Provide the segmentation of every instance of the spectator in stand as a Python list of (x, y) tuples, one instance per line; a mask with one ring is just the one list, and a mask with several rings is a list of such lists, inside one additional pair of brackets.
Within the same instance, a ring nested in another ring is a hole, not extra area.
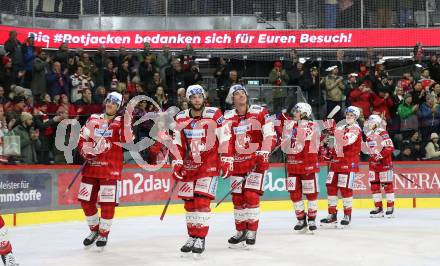
[(413, 104), (412, 102), (412, 98), (411, 94), (405, 94), (403, 103), (399, 105), (397, 110), (400, 117), (400, 122), (401, 126), (400, 129), (402, 133), (409, 130), (417, 130), (418, 128), (418, 119), (417, 114), (419, 106), (417, 104)]
[(325, 28), (336, 28), (337, 7), (337, 0), (325, 0)]
[(424, 141), (427, 141), (430, 133), (435, 132), (439, 132), (440, 116), (440, 105), (436, 104), (436, 98), (430, 95), (426, 97), (426, 101), (421, 104), (419, 109), (418, 114), (420, 125), (420, 130), (422, 133), (422, 137)]
[(15, 96), (11, 102), (11, 106), (9, 110), (5, 109), (6, 113), (6, 118), (8, 125), (8, 129), (11, 130), (17, 125), (21, 124), (21, 114), (24, 110), (26, 106), (25, 101), (25, 97), (23, 96)]
[(398, 12), (399, 16), (399, 26), (402, 27), (409, 27), (413, 25), (414, 25), (414, 0), (399, 0), (397, 4), (398, 8), (399, 8)]
[(286, 88), (282, 88), (283, 86), (287, 86), (289, 82), (289, 76), (286, 71), (286, 70), (282, 68), (282, 64), (279, 60), (274, 63), (274, 67), (271, 71), (269, 75), (269, 83), (274, 87), (272, 92), (273, 96), (273, 101), (274, 113), (279, 113), (285, 106), (285, 101), (287, 96), (287, 92)]
[(35, 57), (37, 53), (36, 48), (34, 45), (34, 36), (32, 33), (26, 40), (23, 44), (22, 48), (23, 58), (23, 67), (25, 72), (23, 78), (22, 86), (29, 88), (31, 83), (32, 77), (32, 72), (33, 64)]
[(402, 78), (398, 81), (397, 86), (399, 86), (403, 89), (404, 93), (412, 92), (413, 90), (414, 83), (414, 79), (410, 72), (406, 72), (404, 74), (403, 72)]
[(2, 59), (3, 66), (0, 70), (0, 85), (6, 90), (6, 94), (9, 94), (11, 86), (11, 85), (15, 84), (15, 80), (14, 75), (12, 68), (12, 60), (7, 56), (3, 56)]
[(69, 68), (69, 58), (72, 62), (73, 60), (73, 56), (70, 54), (69, 49), (67, 43), (62, 43), (59, 47), (54, 56), (53, 60), (56, 61), (60, 62), (62, 71), (64, 72), (65, 70)]
[(428, 68), (423, 68), (421, 72), (421, 76), (419, 82), (421, 82), (423, 90), (429, 90), (431, 86), (436, 82), (430, 78), (430, 73)]
[[(97, 113), (101, 113), (102, 109), (102, 102), (100, 103), (93, 102), (92, 98), (92, 94), (91, 89), (87, 88), (82, 91), (82, 98), (74, 103), (75, 109), (76, 107), (76, 112), (79, 117), (78, 119), (81, 125), (85, 124), (86, 121), (91, 114)], [(105, 90), (102, 86), (97, 89), (101, 94), (103, 89), (104, 95), (100, 95), (99, 94), (100, 98), (105, 98)]]
[(171, 53), (170, 54), (170, 49), (168, 45), (166, 43), (162, 48), (162, 53), (158, 54), (156, 58), (156, 63), (158, 70), (159, 71), (161, 80), (166, 80), (166, 69), (170, 68), (171, 66), (171, 62), (173, 57)]
[(222, 111), (223, 112), (228, 109), (229, 109), (230, 105), (225, 102), (225, 100), (229, 91), (230, 87), (236, 84), (240, 83), (238, 74), (237, 70), (231, 70), (229, 73), (229, 77), (223, 85), (218, 88), (217, 89), (217, 95), (219, 99), (219, 104)]
[(182, 67), (178, 59), (173, 59), (171, 65), (173, 66), (170, 68), (166, 69), (166, 83), (168, 90), (167, 92), (170, 98), (172, 99), (176, 98), (177, 92), (179, 88), (185, 87), (184, 80), (184, 73), (182, 69)]
[(38, 162), (37, 155), (36, 151), (41, 149), (41, 143), (39, 139), (39, 129), (34, 129), (33, 124), (33, 118), (32, 114), (26, 112), (22, 112), (20, 116), (20, 124), (16, 126), (13, 130), (13, 134), (20, 136), (20, 148), (21, 152), (20, 157), (20, 161), (25, 164), (34, 164)]
[(133, 67), (137, 67), (136, 68), (144, 61), (146, 57), (149, 57), (151, 61), (149, 62), (154, 65), (156, 60), (156, 56), (151, 51), (151, 46), (149, 42), (145, 42), (144, 44), (144, 48), (141, 52), (137, 54), (136, 58), (138, 62), (138, 65)]
[(148, 94), (144, 87), (144, 85), (140, 80), (139, 76), (135, 76), (134, 78), (133, 76), (132, 83), (133, 83), (135, 87), (135, 91), (134, 96), (142, 95), (146, 95), (150, 97), (153, 96), (150, 94), (149, 96)]
[(0, 86), (0, 105), (2, 105), (2, 109), (3, 109), (3, 105), (7, 103), (10, 100), (5, 96), (5, 92), (4, 88)]
[(106, 61), (105, 67), (103, 71), (103, 86), (108, 89), (111, 87), (111, 83), (113, 79), (117, 79), (116, 74), (114, 71), (114, 68), (113, 61), (109, 59)]
[(187, 44), (185, 47), (185, 49), (180, 52), (179, 56), (180, 62), (181, 62), (183, 67), (183, 71), (189, 71), (190, 67), (190, 63), (194, 62), (196, 58), (194, 49), (192, 48), (191, 44)]
[(288, 70), (289, 79), (289, 83), (288, 85), (294, 86), (298, 86), (304, 89), (305, 85), (305, 81), (307, 77), (307, 73), (304, 66), (305, 60), (301, 60), (302, 58), (300, 60), (300, 61), (293, 65), (296, 67), (292, 67), (289, 72)]
[(439, 139), (439, 135), (435, 132), (432, 132), (430, 136), (430, 140), (425, 147), (426, 155), (426, 159), (429, 160), (440, 160), (440, 147), (438, 143)]
[(349, 106), (351, 105), (350, 101), (350, 97), (347, 97), (348, 95), (349, 96), (351, 91), (356, 88), (358, 87), (358, 78), (357, 80), (358, 74), (354, 73), (352, 73), (348, 75), (347, 80), (344, 80), (344, 88), (345, 86), (344, 92), (344, 96), (346, 99), (345, 106)]
[(66, 94), (61, 94), (60, 97), (59, 106), (58, 104), (58, 109), (61, 107), (68, 111), (68, 115), (70, 118), (77, 119), (77, 114), (76, 109), (74, 105), (70, 103), (69, 98)]
[(437, 55), (433, 55), (430, 57), (430, 61), (428, 63), (428, 68), (432, 78), (436, 83), (440, 83), (440, 62), (439, 64), (440, 57), (439, 59)]
[(81, 99), (82, 95), (82, 91), (86, 88), (90, 88), (90, 89), (94, 87), (94, 83), (91, 77), (90, 77), (83, 73), (83, 70), (81, 66), (77, 66), (75, 73), (75, 74), (70, 77), (71, 84), (71, 88), (70, 101), (74, 103), (80, 99)]
[(416, 82), (414, 86), (414, 90), (411, 92), (413, 99), (413, 103), (421, 105), (424, 101), (425, 103), (427, 93), (426, 90), (423, 89), (422, 84), (421, 82)]
[[(422, 140), (421, 135), (418, 131), (414, 131), (410, 133), (410, 137), (408, 142), (411, 146), (413, 154), (415, 158), (415, 160), (420, 160), (424, 159), (425, 155), (425, 151), (426, 150), (422, 149)], [(403, 143), (407, 142), (404, 139)]]
[(378, 91), (383, 91), (387, 92), (391, 94), (394, 90), (393, 79), (392, 79), (387, 76), (382, 76), (379, 81), (380, 82), (377, 82), (375, 87), (375, 91), (380, 92)]
[(95, 54), (94, 53), (93, 60), (96, 68), (96, 72), (94, 78), (96, 84), (99, 85), (104, 85), (104, 73), (105, 69), (108, 65), (106, 64), (109, 59), (109, 55), (108, 55), (104, 46), (105, 45), (100, 45), (100, 46)]
[(21, 42), (17, 39), (17, 32), (14, 30), (9, 32), (9, 37), (7, 41), (5, 42), (4, 46), (5, 50), (8, 54), (8, 57), (11, 58), (12, 64), (12, 73), (13, 83), (15, 83), (15, 81), (18, 75), (18, 72), (23, 70), (23, 59), (22, 46)]
[[(332, 111), (334, 107), (338, 105), (342, 106), (343, 95), (344, 87), (343, 81), (343, 77), (339, 76), (339, 70), (337, 66), (334, 66), (327, 68), (327, 71), (331, 73), (325, 77), (325, 85), (327, 92), (327, 115)], [(335, 120), (338, 121), (342, 120), (342, 116), (340, 110), (334, 117)]]
[(52, 69), (46, 76), (46, 82), (48, 87), (48, 91), (49, 95), (53, 98), (56, 95), (60, 95), (62, 94), (69, 95), (68, 82), (68, 80), (66, 76), (61, 71), (61, 66), (59, 62), (54, 62), (52, 68)]
[(182, 103), (187, 101), (186, 96), (186, 92), (185, 88), (179, 88), (177, 91), (177, 96), (176, 100), (177, 108), (178, 106), (181, 110), (182, 108)]
[(42, 104), (34, 108), (34, 117), (35, 127), (40, 131), (39, 138), (41, 143), (41, 147), (37, 151), (37, 160), (39, 164), (49, 164), (53, 159), (53, 154), (50, 152), (54, 150), (55, 131), (56, 133), (57, 124), (63, 120), (68, 118), (67, 112), (62, 116), (54, 116), (53, 118), (49, 118), (47, 102)]
[(217, 88), (219, 88), (224, 85), (227, 80), (228, 80), (229, 76), (230, 67), (228, 65), (226, 61), (223, 57), (220, 57), (219, 59), (217, 68), (216, 68), (213, 76), (216, 78), (217, 84)]
[(439, 103), (440, 103), (440, 85), (439, 83), (435, 83), (432, 87), (431, 95), (435, 97), (436, 98), (436, 102)]
[(9, 133), (8, 126), (7, 121), (6, 123), (6, 118), (3, 106), (4, 105), (0, 104), (0, 163), (7, 163), (8, 161), (7, 157), (5, 155), (4, 157), (3, 148), (3, 144), (4, 142), (3, 137)]
[(152, 62), (152, 57), (150, 56), (146, 56), (144, 59), (144, 61), (140, 63), (139, 68), (139, 75), (140, 79), (143, 83), (145, 88), (148, 88), (148, 85), (152, 82), (154, 74), (155, 73), (157, 72)]
[[(166, 88), (166, 85), (163, 83), (159, 72), (155, 72), (153, 75), (153, 78), (148, 85), (146, 91), (148, 96), (152, 97), (156, 92), (156, 88), (159, 86)], [(166, 89), (165, 91), (167, 91)]]
[(189, 105), (188, 101), (182, 101), (180, 106), (178, 107), (182, 110), (186, 110), (189, 109)]
[(170, 106), (169, 103), (168, 96), (165, 92), (164, 88), (162, 86), (158, 86), (156, 89), (156, 93), (154, 95), (154, 100), (161, 108), (160, 112), (161, 111), (165, 111)]
[(49, 67), (48, 63), (50, 62), (50, 58), (47, 57), (47, 55), (45, 51), (41, 51), (38, 55), (34, 60), (32, 70), (32, 78), (31, 85), (30, 87), (33, 95), (37, 98), (41, 96), (43, 94), (47, 93), (47, 85), (46, 74), (48, 71)]
[(93, 102), (98, 105), (102, 105), (106, 97), (107, 93), (106, 94), (106, 89), (102, 86), (101, 86), (97, 88), (96, 92), (93, 96)]
[(397, 157), (396, 160), (399, 161), (412, 161), (416, 160), (416, 159), (413, 153), (412, 147), (409, 145), (403, 145), (401, 152)]
[(318, 68), (315, 66), (310, 69), (310, 74), (306, 80), (305, 81), (305, 85), (304, 89), (308, 94), (308, 100), (311, 106), (312, 106), (313, 112), (316, 116), (317, 119), (321, 119), (322, 116), (323, 118), (322, 110), (322, 106), (325, 104), (323, 87), (321, 86), (323, 81), (319, 79), (319, 72)]
[(88, 53), (84, 52), (82, 54), (79, 62), (78, 65), (82, 67), (84, 73), (87, 73), (93, 78), (97, 70), (95, 65), (90, 59), (90, 57)]
[(373, 99), (373, 93), (371, 89), (371, 82), (367, 80), (362, 83), (359, 87), (353, 89), (350, 93), (348, 98), (349, 98), (351, 105), (360, 108), (361, 112), (363, 118), (367, 118), (371, 115), (371, 111)]
[(388, 91), (382, 88), (383, 89), (378, 90), (377, 94), (373, 92), (373, 99), (372, 104), (373, 110), (373, 114), (377, 114), (383, 117), (389, 125), (391, 120), (391, 116), (390, 109), (391, 108), (393, 107), (394, 103)]
[[(134, 77), (134, 74), (130, 72), (129, 63), (128, 59), (127, 59), (122, 62), (121, 66), (119, 66), (117, 71), (116, 74), (118, 81), (123, 83), (128, 84), (132, 76)], [(113, 78), (114, 78), (113, 74), (112, 77)], [(111, 87), (107, 87), (105, 88), (109, 88)], [(106, 84), (105, 86), (107, 86)]]
[(203, 82), (203, 78), (200, 72), (200, 68), (198, 63), (196, 62), (191, 62), (190, 65), (189, 71), (186, 72), (184, 77), (185, 85), (186, 87), (196, 84), (202, 84)]

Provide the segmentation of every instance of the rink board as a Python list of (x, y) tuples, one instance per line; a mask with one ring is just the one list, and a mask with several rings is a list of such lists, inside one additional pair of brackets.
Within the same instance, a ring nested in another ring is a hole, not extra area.
[[(0, 209), (2, 214), (7, 214), (7, 223), (13, 225), (19, 225), (40, 224), (84, 219), (77, 201), (76, 196), (79, 185), (79, 179), (65, 198), (63, 193), (80, 166), (56, 166), (5, 166), (1, 166), (0, 195)], [(170, 170), (168, 166), (158, 171), (147, 171), (136, 165), (126, 165), (124, 169), (123, 180), (120, 191), (121, 199), (121, 206), (117, 212), (117, 217), (159, 216), (173, 183), (170, 179)], [(440, 208), (440, 162), (412, 162), (395, 164), (394, 182), (395, 186), (397, 208)], [(265, 177), (265, 193), (263, 197), (261, 206), (263, 211), (284, 211), (293, 209), (289, 196), (285, 189), (285, 172), (283, 164), (272, 164)], [(368, 166), (363, 163), (354, 183), (354, 209), (367, 209), (372, 207), (368, 177)], [(324, 211), (327, 207), (325, 182), (327, 175), (327, 167), (323, 166), (319, 175), (319, 209)], [(184, 210), (180, 201), (174, 196), (168, 214), (182, 214)], [(220, 179), (218, 184), (217, 199), (223, 197), (229, 189), (229, 181)], [(229, 197), (215, 212), (230, 212), (232, 208)], [(401, 177), (397, 173), (402, 174), (410, 180)]]

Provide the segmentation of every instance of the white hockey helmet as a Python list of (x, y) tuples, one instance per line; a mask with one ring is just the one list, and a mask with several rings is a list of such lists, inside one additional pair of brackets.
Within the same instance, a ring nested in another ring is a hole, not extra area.
[(359, 108), (355, 106), (350, 106), (346, 108), (345, 113), (345, 114), (350, 113), (354, 114), (356, 118), (356, 120), (359, 119), (360, 115), (360, 113), (361, 113)]
[(123, 104), (123, 98), (121, 94), (117, 92), (112, 92), (108, 94), (105, 99), (104, 102), (110, 102), (116, 104), (118, 107), (119, 109)]
[(304, 115), (308, 118), (311, 116), (312, 112), (312, 107), (307, 103), (301, 102), (299, 103), (298, 103), (294, 106), (293, 111), (297, 111), (301, 114), (306, 114)]
[(205, 98), (206, 98), (206, 94), (204, 89), (201, 85), (195, 84), (197, 85), (192, 85), (187, 88), (186, 92), (186, 96), (187, 100), (190, 100), (190, 97), (194, 95), (200, 94)]
[(382, 119), (379, 115), (373, 114), (374, 115), (370, 115), (368, 119), (368, 124), (371, 125), (376, 125), (376, 127), (379, 127), (382, 123)]
[(233, 104), (233, 95), (236, 91), (243, 90), (247, 96), (248, 94), (248, 93), (245, 87), (240, 84), (236, 84), (232, 86), (231, 86), (229, 90), (228, 94), (225, 100), (227, 104)]

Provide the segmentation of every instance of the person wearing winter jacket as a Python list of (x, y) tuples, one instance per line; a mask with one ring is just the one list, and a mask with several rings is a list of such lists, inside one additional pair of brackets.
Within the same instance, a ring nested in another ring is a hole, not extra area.
[(431, 132), (438, 132), (440, 121), (440, 106), (436, 102), (436, 98), (429, 95), (424, 103), (421, 104), (418, 113), (420, 124), (420, 132), (421, 130), (423, 141), (427, 141)]

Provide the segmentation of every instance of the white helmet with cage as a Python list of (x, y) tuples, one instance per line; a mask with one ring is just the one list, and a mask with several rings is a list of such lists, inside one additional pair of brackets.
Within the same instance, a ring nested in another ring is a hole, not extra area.
[(186, 97), (189, 101), (191, 96), (200, 94), (201, 95), (205, 98), (206, 98), (206, 94), (204, 89), (201, 85), (195, 84), (197, 85), (192, 85), (187, 88), (186, 93)]

